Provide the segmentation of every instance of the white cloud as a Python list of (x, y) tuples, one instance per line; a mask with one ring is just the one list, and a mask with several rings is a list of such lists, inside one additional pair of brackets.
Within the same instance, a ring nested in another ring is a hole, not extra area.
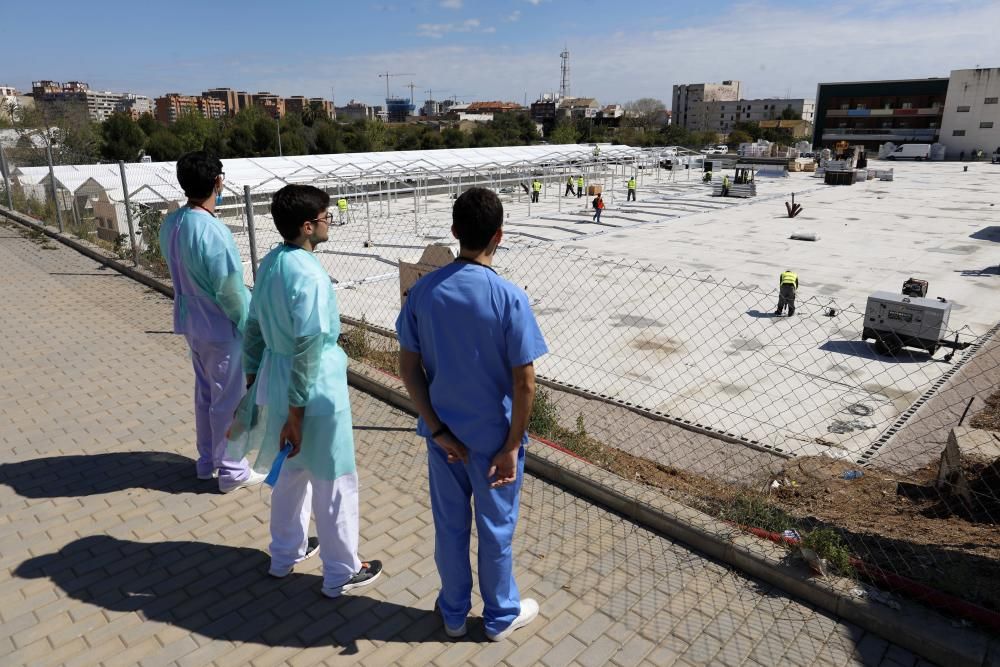
[(440, 6), (444, 8), (458, 10), (462, 8), (463, 4), (463, 0), (441, 0)]
[(521, 16), (521, 10), (516, 10), (504, 19), (508, 22), (516, 22), (520, 20)]
[[(859, 0), (831, 12), (830, 5), (793, 9), (764, 0), (756, 0), (723, 11), (699, 25), (657, 30), (615, 32), (613, 25), (597, 50), (589, 40), (569, 41), (572, 93), (596, 97), (604, 104), (651, 96), (669, 102), (672, 84), (740, 79), (747, 97), (784, 96), (814, 98), (818, 82), (948, 76), (951, 69), (1000, 66), (1000, 40), (994, 39), (995, 26), (1000, 25), (1000, 2), (949, 5), (946, 10), (920, 0), (908, 2), (899, 13), (873, 19)], [(353, 97), (375, 103), (385, 95), (384, 81), (377, 78), (378, 71), (415, 71), (415, 80), (456, 91), (466, 98), (532, 100), (540, 93), (558, 91), (561, 39), (527, 47), (464, 47), (441, 42), (422, 48), (318, 59), (305, 71), (296, 62), (278, 63), (262, 55), (234, 54), (233, 80), (226, 82), (238, 89), (273, 90), (281, 94), (328, 95), (331, 83), (336, 84), (338, 101)], [(152, 93), (170, 89), (200, 90), (220, 84), (201, 65), (158, 72)], [(419, 34), (438, 39), (457, 33), (479, 34), (489, 29), (473, 18), (465, 22), (418, 25)], [(719, 34), (739, 34), (740, 40), (719, 43)], [(774, 18), (780, 16), (781, 38), (774, 36)], [(146, 73), (135, 87), (142, 90), (151, 84)], [(825, 26), (819, 36), (816, 25)]]
[(450, 33), (460, 33), (479, 32), (490, 33), (495, 32), (495, 28), (489, 27), (479, 30), (481, 23), (479, 19), (472, 18), (456, 23), (423, 23), (417, 25), (417, 34), (421, 36), (437, 39), (439, 39)]

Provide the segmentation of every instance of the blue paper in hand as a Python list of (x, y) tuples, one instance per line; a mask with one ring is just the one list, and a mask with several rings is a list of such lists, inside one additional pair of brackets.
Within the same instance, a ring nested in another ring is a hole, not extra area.
[(264, 481), (265, 484), (273, 488), (277, 480), (284, 462), (292, 448), (292, 444), (286, 441), (276, 456), (268, 475)]

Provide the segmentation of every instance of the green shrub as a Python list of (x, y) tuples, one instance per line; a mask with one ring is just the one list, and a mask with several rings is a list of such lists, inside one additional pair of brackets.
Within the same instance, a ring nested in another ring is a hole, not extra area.
[(834, 571), (844, 576), (850, 576), (854, 573), (851, 563), (851, 554), (849, 549), (840, 534), (831, 528), (824, 527), (815, 529), (805, 534), (800, 543), (800, 547), (812, 549), (821, 558), (825, 559)]
[(556, 406), (552, 401), (549, 392), (542, 388), (536, 389), (528, 426), (528, 431), (543, 438), (551, 438), (559, 427)]
[(756, 528), (779, 534), (786, 530), (796, 528), (796, 521), (793, 517), (782, 510), (768, 503), (766, 498), (758, 494), (743, 493), (734, 497), (729, 504), (723, 504), (720, 508), (720, 518), (744, 526)]

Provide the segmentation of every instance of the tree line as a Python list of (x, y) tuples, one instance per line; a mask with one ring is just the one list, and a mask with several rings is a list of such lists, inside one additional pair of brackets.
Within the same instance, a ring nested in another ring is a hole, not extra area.
[[(14, 165), (37, 166), (46, 164), (45, 147), (50, 146), (57, 164), (80, 164), (120, 160), (135, 162), (148, 155), (153, 161), (172, 161), (191, 150), (205, 150), (224, 158), (278, 156), (287, 155), (529, 145), (544, 142), (559, 144), (607, 142), (637, 146), (677, 145), (696, 148), (719, 141), (715, 132), (692, 132), (667, 123), (663, 103), (650, 97), (626, 104), (627, 115), (614, 119), (589, 118), (566, 119), (544, 125), (542, 135), (527, 112), (501, 113), (487, 123), (475, 123), (468, 132), (449, 122), (388, 124), (372, 119), (341, 122), (331, 120), (316, 106), (307, 107), (303, 114), (291, 113), (277, 121), (260, 107), (250, 107), (229, 118), (209, 119), (195, 113), (184, 114), (174, 123), (166, 126), (147, 114), (135, 119), (125, 114), (114, 114), (101, 124), (90, 121), (85, 111), (77, 107), (7, 108), (0, 116), (0, 126), (12, 127), (19, 135), (16, 146), (7, 153)], [(729, 137), (731, 145), (759, 138), (779, 141), (783, 136), (750, 123), (739, 123)]]

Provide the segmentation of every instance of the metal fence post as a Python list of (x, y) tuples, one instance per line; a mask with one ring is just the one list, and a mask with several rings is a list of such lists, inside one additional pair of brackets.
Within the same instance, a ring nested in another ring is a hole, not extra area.
[(10, 184), (8, 167), (5, 156), (4, 150), (2, 144), (0, 144), (0, 170), (2, 172), (8, 207), (10, 210), (14, 210), (12, 199), (11, 185)]
[(132, 247), (133, 261), (136, 267), (139, 265), (139, 250), (136, 239), (133, 220), (133, 216), (130, 201), (129, 191), (126, 177), (124, 161), (118, 161), (122, 183), (127, 222), (129, 231), (130, 241)]
[(255, 284), (256, 283), (257, 267), (257, 251), (255, 233), (255, 225), (250, 185), (244, 185), (244, 198), (247, 221), (248, 237), (250, 249), (251, 266), (252, 276)]
[(46, 142), (46, 148), (50, 179), (50, 185), (52, 192), (52, 197), (55, 209), (59, 232), (63, 232), (63, 225), (62, 214), (59, 206), (56, 183), (54, 175), (54, 169), (50, 143)]

